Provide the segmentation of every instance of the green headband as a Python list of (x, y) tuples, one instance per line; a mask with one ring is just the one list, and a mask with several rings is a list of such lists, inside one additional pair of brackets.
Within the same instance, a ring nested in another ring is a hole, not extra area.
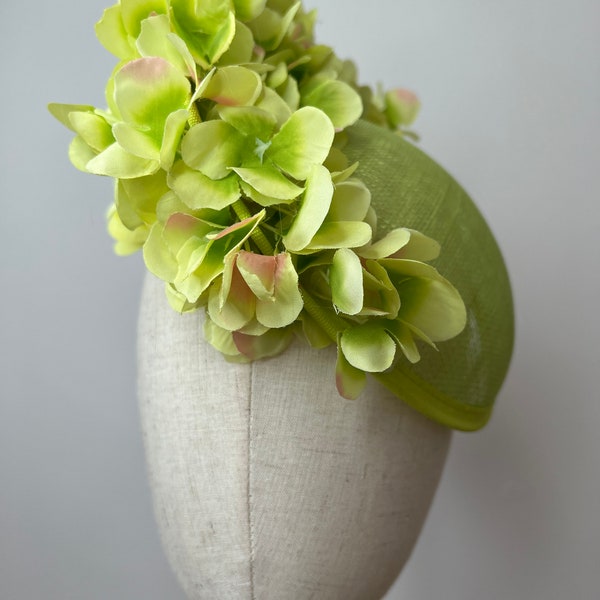
[(315, 13), (290, 0), (122, 0), (107, 10), (95, 28), (101, 43), (121, 60), (107, 84), (107, 110), (85, 105), (51, 104), (50, 112), (77, 134), (68, 152), (74, 165), (83, 171), (115, 178), (115, 201), (109, 213), (109, 231), (116, 240), (116, 253), (127, 254), (142, 249), (148, 269), (165, 281), (168, 300), (180, 312), (206, 308), (205, 336), (228, 360), (245, 362), (277, 355), (298, 335), (316, 348), (337, 344), (336, 383), (341, 396), (357, 398), (369, 372), (400, 398), (430, 418), (456, 429), (473, 430), (485, 425), (505, 374), (512, 349), (513, 321), (510, 288), (502, 259), (487, 226), (464, 191), (441, 169), (404, 138), (419, 108), (415, 96), (403, 90), (376, 93), (357, 84), (354, 64), (339, 59), (330, 48), (313, 43)]

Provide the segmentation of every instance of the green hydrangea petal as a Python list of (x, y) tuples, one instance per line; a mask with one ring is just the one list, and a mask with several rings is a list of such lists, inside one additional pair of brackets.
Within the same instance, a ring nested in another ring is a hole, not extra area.
[(163, 225), (157, 222), (152, 227), (143, 248), (143, 255), (145, 264), (149, 271), (164, 281), (171, 282), (175, 279), (178, 269), (178, 265), (175, 256), (163, 236)]
[(184, 42), (177, 35), (172, 33), (168, 16), (163, 14), (148, 17), (142, 22), (140, 35), (135, 43), (141, 57), (161, 57), (168, 61), (181, 72), (195, 80), (197, 75), (194, 60)]
[(413, 336), (409, 327), (399, 321), (395, 321), (387, 327), (388, 332), (392, 335), (406, 358), (413, 364), (418, 363), (421, 357)]
[(68, 117), (74, 131), (76, 131), (89, 146), (98, 152), (105, 150), (110, 145), (115, 141), (110, 126), (105, 119), (91, 112), (86, 112), (76, 111), (69, 113)]
[(443, 341), (453, 338), (463, 330), (466, 324), (466, 310), (461, 297), (457, 291), (449, 282), (439, 280), (412, 278), (402, 283), (399, 289), (402, 304), (399, 312), (398, 318), (419, 329), (433, 342)]
[(384, 99), (385, 107), (384, 111), (389, 123), (392, 128), (396, 128), (402, 126), (408, 126), (413, 123), (417, 116), (420, 108), (420, 104), (418, 99), (413, 93), (408, 90), (402, 89), (398, 89), (387, 92)]
[(114, 143), (87, 163), (86, 168), (87, 172), (99, 175), (103, 175), (121, 179), (135, 178), (150, 175), (156, 172), (159, 167), (158, 161), (141, 158), (125, 151), (119, 144)]
[(332, 344), (331, 338), (329, 336), (305, 310), (299, 315), (298, 319), (301, 323), (303, 333), (311, 347), (318, 349), (326, 348)]
[(73, 131), (75, 130), (70, 118), (70, 114), (76, 112), (91, 113), (95, 110), (93, 106), (85, 105), (68, 104), (58, 103), (50, 103), (47, 107), (50, 113), (60, 122), (66, 127)]
[(321, 165), (329, 153), (335, 134), (333, 126), (328, 117), (321, 110), (311, 107), (304, 107), (293, 113), (280, 130), (273, 138), (272, 143), (266, 154), (276, 165), (293, 177), (300, 180), (306, 179), (315, 165)]
[(69, 146), (68, 155), (71, 162), (78, 170), (88, 173), (87, 164), (96, 157), (97, 153), (85, 142), (81, 136), (76, 136), (71, 142)]
[(363, 282), (362, 265), (359, 258), (353, 251), (346, 248), (336, 250), (330, 270), (330, 281), (333, 303), (340, 312), (350, 315), (356, 315), (362, 310), (364, 297), (363, 290)]
[(300, 251), (308, 245), (321, 227), (329, 209), (334, 190), (329, 171), (323, 165), (315, 165), (312, 170), (306, 182), (306, 187), (299, 211), (283, 241), (286, 247), (291, 251)]
[[(226, 52), (219, 58), (219, 65), (242, 65), (251, 62), (255, 43), (251, 30), (243, 23), (236, 20), (235, 34)], [(251, 65), (254, 69), (257, 63)]]
[(138, 251), (143, 245), (148, 235), (148, 226), (142, 225), (132, 231), (123, 225), (114, 207), (109, 210), (107, 227), (109, 233), (115, 240), (114, 250), (117, 255), (124, 256), (132, 254)]
[(256, 18), (264, 9), (266, 4), (266, 0), (233, 0), (236, 16), (242, 21), (247, 21)]
[(239, 106), (252, 105), (258, 98), (262, 89), (262, 81), (259, 75), (250, 69), (237, 65), (220, 67), (216, 70), (203, 91), (202, 96), (211, 100), (218, 104), (228, 106)]
[(357, 248), (364, 245), (370, 241), (372, 232), (370, 227), (367, 223), (361, 222), (344, 222), (325, 222), (304, 250), (305, 251), (313, 251), (326, 249), (347, 248)]
[(275, 168), (266, 166), (258, 168), (235, 168), (233, 169), (243, 181), (250, 185), (262, 195), (279, 200), (292, 200), (296, 198), (303, 192), (304, 189), (294, 184)]
[(256, 300), (254, 295), (248, 287), (236, 268), (233, 270), (230, 286), (230, 291), (224, 304), (221, 306), (221, 293), (222, 283), (218, 281), (211, 285), (208, 306), (208, 312), (212, 320), (219, 326), (230, 331), (238, 330), (243, 327), (254, 318)]
[(180, 270), (175, 281), (179, 290), (185, 294), (193, 302), (199, 295), (205, 291), (215, 278), (222, 274), (224, 270), (227, 256), (236, 253), (266, 214), (263, 210), (254, 216), (237, 223), (214, 235), (206, 235), (209, 241), (205, 249), (199, 249), (195, 253), (191, 253), (185, 267), (181, 267), (182, 261), (180, 261)]
[(232, 174), (222, 180), (215, 180), (211, 179), (200, 172), (187, 167), (183, 161), (178, 161), (170, 171), (168, 181), (170, 187), (187, 206), (192, 209), (198, 209), (209, 208), (215, 210), (220, 210), (234, 203), (241, 196), (236, 176)]
[(364, 305), (360, 316), (385, 316), (389, 319), (394, 319), (397, 317), (401, 303), (399, 294), (396, 288), (393, 284), (386, 270), (374, 260), (366, 260), (363, 272)]
[(366, 384), (366, 376), (365, 372), (352, 366), (346, 359), (340, 347), (338, 345), (336, 368), (336, 386), (339, 394), (346, 399), (353, 400), (359, 397), (363, 390)]
[(142, 25), (142, 21), (146, 19), (154, 13), (159, 14), (164, 14), (168, 12), (167, 4), (167, 0), (120, 0), (121, 12), (123, 24), (125, 29), (133, 38), (137, 38), (140, 33)]
[(393, 230), (380, 240), (364, 248), (361, 248), (358, 252), (361, 257), (371, 259), (380, 259), (394, 255), (408, 244), (411, 237), (411, 232), (407, 229), (399, 228)]
[(169, 305), (177, 312), (181, 314), (191, 312), (196, 310), (203, 304), (201, 299), (194, 303), (190, 303), (185, 296), (176, 290), (170, 282), (165, 285), (165, 292)]
[(236, 347), (245, 357), (252, 361), (264, 358), (275, 356), (283, 352), (289, 345), (293, 339), (293, 332), (287, 328), (285, 329), (271, 329), (262, 335), (256, 336), (249, 335), (239, 332), (233, 332), (232, 336)]
[(341, 130), (355, 123), (360, 117), (363, 111), (363, 107), (361, 99), (357, 92), (344, 82), (337, 80), (325, 80), (317, 85), (313, 85), (306, 93), (302, 92), (302, 104), (305, 106), (313, 106), (322, 110), (331, 120), (334, 126), (337, 130)]
[(105, 9), (102, 18), (96, 23), (95, 28), (96, 35), (101, 44), (111, 53), (120, 59), (125, 60), (130, 60), (138, 57), (132, 39), (128, 34), (123, 23), (122, 16), (121, 6), (117, 4), (109, 8)]
[(166, 120), (171, 113), (186, 107), (191, 93), (190, 83), (186, 77), (165, 59), (158, 57), (136, 59), (128, 63), (117, 72), (114, 77), (114, 98), (123, 121), (144, 130), (156, 140), (159, 146), (162, 140)]
[(395, 253), (392, 257), (395, 258), (409, 259), (423, 261), (430, 261), (438, 258), (441, 248), (440, 244), (435, 240), (418, 231), (407, 229), (410, 233), (410, 238), (409, 242)]
[(189, 117), (189, 110), (181, 109), (170, 114), (167, 118), (165, 124), (162, 142), (160, 149), (159, 157), (161, 166), (165, 171), (170, 171), (176, 156), (180, 141)]
[(211, 68), (226, 51), (234, 38), (236, 25), (235, 16), (228, 3), (221, 0), (204, 0), (200, 2), (193, 0), (170, 0), (171, 12), (171, 21), (176, 31), (185, 42), (195, 59), (201, 67), (207, 70)]
[(356, 368), (368, 372), (382, 372), (389, 368), (393, 363), (396, 351), (396, 345), (394, 341), (379, 322), (370, 322), (346, 330), (341, 334), (340, 343), (341, 349), (349, 363)]
[(359, 180), (354, 179), (335, 184), (335, 190), (327, 217), (327, 221), (363, 221), (368, 213), (371, 201), (371, 196), (370, 192), (364, 183)]
[(135, 127), (123, 122), (119, 122), (113, 126), (112, 131), (117, 142), (122, 149), (135, 156), (150, 160), (159, 161), (160, 155), (160, 147), (156, 140), (146, 134)]
[(274, 292), (272, 298), (266, 300), (258, 299), (256, 305), (256, 317), (259, 322), (267, 327), (278, 328), (284, 327), (293, 323), (300, 313), (303, 307), (303, 300), (298, 287), (298, 276), (292, 262), (291, 256), (287, 253), (282, 253), (275, 256), (274, 285)]
[(134, 179), (118, 180), (115, 193), (115, 202), (120, 218), (127, 227), (132, 228), (136, 227), (143, 223), (151, 224), (156, 221), (156, 213), (158, 202), (168, 191), (166, 183), (166, 175), (163, 171), (159, 171), (153, 175)]
[(230, 175), (230, 168), (240, 166), (245, 144), (244, 138), (230, 125), (224, 121), (215, 120), (204, 122), (194, 126), (187, 133), (182, 140), (181, 151), (183, 160), (190, 167), (200, 171), (205, 175), (213, 179), (221, 179)]
[(275, 117), (277, 124), (280, 127), (289, 120), (292, 114), (292, 111), (288, 105), (277, 92), (267, 87), (263, 87), (263, 93), (261, 98), (256, 102), (255, 106), (272, 115)]
[[(216, 325), (211, 319), (207, 317), (204, 322), (204, 336), (207, 342), (211, 344), (216, 349), (228, 358), (232, 357), (236, 357), (244, 356), (237, 348), (233, 340), (233, 337), (231, 332)], [(246, 363), (250, 360), (244, 357)]]
[(277, 265), (277, 260), (275, 256), (266, 256), (246, 251), (241, 251), (238, 256), (237, 261), (237, 268), (248, 286), (256, 297), (260, 300), (272, 300), (275, 288), (275, 273)]
[(236, 130), (244, 136), (252, 137), (261, 140), (269, 140), (272, 136), (274, 130), (276, 126), (276, 121), (273, 115), (263, 110), (253, 106), (235, 107), (221, 106), (218, 111), (221, 119), (233, 126)]
[(296, 14), (301, 6), (301, 2), (297, 2), (282, 16), (270, 8), (266, 8), (252, 21), (248, 25), (254, 33), (255, 38), (265, 50), (274, 50), (279, 46), (291, 25)]

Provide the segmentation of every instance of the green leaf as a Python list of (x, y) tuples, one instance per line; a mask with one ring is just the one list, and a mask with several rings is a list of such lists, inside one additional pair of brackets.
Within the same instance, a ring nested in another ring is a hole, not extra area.
[(265, 166), (257, 168), (233, 168), (233, 171), (245, 182), (251, 186), (262, 195), (279, 200), (291, 200), (297, 198), (303, 191), (304, 189), (294, 184), (275, 168)]
[(331, 120), (335, 128), (339, 131), (355, 123), (360, 117), (363, 111), (362, 101), (358, 93), (347, 84), (341, 81), (328, 79), (310, 87), (306, 93), (301, 93), (303, 106), (313, 106), (322, 110)]
[(199, 209), (208, 208), (216, 210), (220, 210), (234, 203), (240, 196), (239, 186), (236, 178), (233, 174), (221, 180), (213, 180), (198, 171), (188, 168), (183, 161), (178, 161), (170, 171), (168, 181), (170, 187), (185, 204), (192, 209)]
[(396, 347), (395, 343), (379, 322), (370, 322), (346, 330), (341, 334), (340, 345), (341, 349), (349, 363), (356, 368), (368, 372), (383, 372), (391, 366), (395, 357)]
[(158, 161), (141, 158), (127, 152), (118, 144), (114, 143), (101, 153), (96, 156), (87, 163), (86, 170), (90, 173), (108, 176), (120, 179), (125, 179), (141, 177), (153, 174), (158, 170), (159, 166)]
[(333, 186), (329, 171), (321, 165), (314, 165), (306, 183), (306, 187), (299, 211), (288, 232), (283, 239), (286, 248), (294, 252), (304, 249), (311, 241), (322, 225), (329, 208), (333, 194)]
[(324, 112), (312, 107), (304, 107), (292, 114), (277, 134), (273, 138), (272, 143), (266, 154), (276, 165), (293, 177), (300, 180), (306, 179), (314, 166), (322, 164), (328, 154), (335, 135), (333, 125)]
[(343, 248), (336, 251), (330, 271), (330, 281), (333, 303), (340, 312), (350, 315), (356, 315), (362, 310), (364, 294), (363, 291), (363, 282), (362, 265), (359, 258), (353, 251), (346, 248)]
[(240, 166), (246, 140), (228, 123), (218, 120), (213, 120), (198, 124), (191, 128), (183, 138), (181, 147), (182, 157), (185, 163), (192, 168), (200, 171), (205, 175), (213, 179), (221, 179), (230, 175), (230, 168)]

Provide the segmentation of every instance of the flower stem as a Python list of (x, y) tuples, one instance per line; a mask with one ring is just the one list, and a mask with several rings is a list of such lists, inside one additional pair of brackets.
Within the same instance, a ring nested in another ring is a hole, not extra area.
[(192, 127), (202, 122), (202, 120), (195, 102), (192, 102), (188, 108), (190, 114), (188, 120), (190, 127)]
[[(268, 256), (274, 255), (274, 249), (258, 225), (252, 232), (250, 237), (256, 244), (263, 255)], [(240, 220), (251, 218), (252, 215), (242, 200), (238, 199), (232, 206), (235, 213)]]
[(345, 321), (334, 313), (326, 310), (305, 290), (301, 286), (300, 291), (304, 301), (304, 308), (307, 312), (325, 332), (333, 342), (337, 343), (338, 334), (343, 331), (348, 327)]

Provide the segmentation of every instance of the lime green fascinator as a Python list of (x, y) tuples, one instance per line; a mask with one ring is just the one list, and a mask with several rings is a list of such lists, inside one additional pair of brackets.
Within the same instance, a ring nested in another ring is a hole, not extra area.
[(122, 0), (105, 11), (95, 30), (100, 41), (119, 61), (106, 86), (106, 109), (85, 105), (50, 104), (51, 114), (76, 133), (68, 154), (78, 170), (115, 179), (114, 201), (107, 218), (118, 255), (142, 250), (147, 269), (164, 281), (168, 301), (179, 313), (205, 308), (204, 337), (230, 361), (246, 362), (277, 355), (299, 336), (315, 348), (337, 345), (336, 385), (342, 397), (357, 399), (370, 373), (405, 402), (432, 419), (455, 429), (476, 430), (486, 423), (508, 367), (513, 341), (513, 314), (510, 288), (502, 257), (485, 221), (460, 186), (410, 141), (416, 137), (408, 130), (420, 107), (415, 96), (406, 90), (376, 91), (358, 85), (355, 65), (337, 57), (331, 48), (314, 43), (315, 11), (307, 12), (294, 0)]

